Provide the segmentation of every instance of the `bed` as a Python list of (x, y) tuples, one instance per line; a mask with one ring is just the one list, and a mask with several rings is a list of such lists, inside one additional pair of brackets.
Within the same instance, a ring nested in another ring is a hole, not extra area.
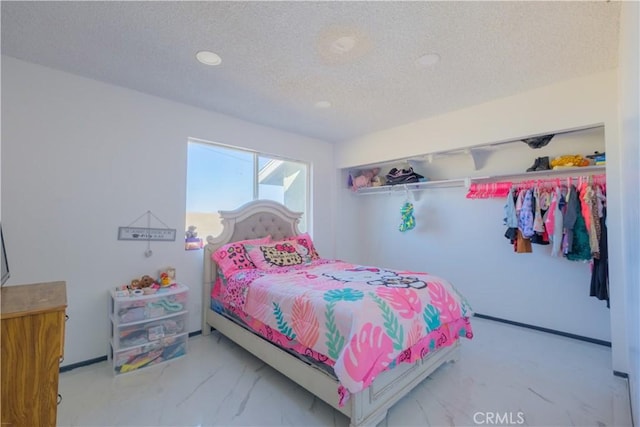
[[(223, 230), (218, 237), (208, 237), (204, 252), (203, 318), (202, 333), (208, 335), (215, 329), (348, 417), (352, 426), (376, 425), (386, 417), (388, 409), (444, 363), (456, 361), (459, 355), (460, 337), (473, 338), (469, 319), (471, 312), (466, 300), (454, 290), (446, 293), (441, 279), (412, 272), (399, 273), (373, 267), (361, 266), (320, 258), (312, 244), (310, 249), (297, 227), (301, 215), (274, 201), (258, 200), (246, 204), (236, 210), (220, 212)], [(290, 265), (290, 258), (265, 258), (275, 264), (273, 271), (261, 268), (243, 270), (226, 278), (221, 272), (225, 260), (220, 258), (221, 248), (250, 240), (251, 245), (244, 244), (246, 258), (255, 259), (259, 247), (263, 256), (270, 250), (285, 251), (291, 249), (289, 243), (301, 242), (293, 258), (303, 248), (304, 262), (300, 265)], [(294, 315), (311, 302), (300, 299), (316, 293), (325, 299), (312, 313), (322, 313), (324, 328), (320, 333), (316, 322), (315, 329), (307, 327), (312, 320), (297, 327)], [(417, 295), (428, 292), (434, 299), (432, 284), (444, 296), (441, 302), (443, 312), (435, 313), (436, 324), (429, 326), (429, 310), (435, 311), (434, 307), (415, 300)], [(348, 317), (346, 323), (359, 328), (361, 335), (351, 337), (333, 323), (334, 318)], [(392, 292), (406, 296), (399, 311), (394, 312), (394, 300), (386, 297)], [(411, 333), (423, 317), (427, 327), (412, 340)], [(365, 328), (368, 334), (366, 339), (382, 349), (362, 348)], [(402, 323), (412, 309), (417, 309), (412, 325)], [(267, 310), (255, 303), (260, 297), (275, 315), (262, 314)], [(393, 341), (379, 332), (395, 330), (397, 336)], [(381, 312), (379, 320), (364, 320), (371, 312)], [(372, 359), (370, 368), (359, 362), (358, 357)], [(306, 280), (312, 288), (303, 290), (298, 280)], [(220, 291), (234, 298), (219, 298)], [(367, 286), (355, 281), (356, 276), (366, 282)], [(377, 356), (373, 351), (387, 351)], [(311, 341), (318, 346), (313, 350)]]

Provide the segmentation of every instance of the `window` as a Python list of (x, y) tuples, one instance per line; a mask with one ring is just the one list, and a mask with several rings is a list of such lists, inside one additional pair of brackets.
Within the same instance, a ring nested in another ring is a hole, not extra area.
[(299, 226), (301, 231), (307, 231), (308, 181), (309, 168), (306, 163), (278, 158), (250, 151), (189, 139), (188, 146), (187, 191), (186, 210), (186, 227), (192, 225), (197, 227), (198, 237), (205, 239), (209, 235), (218, 236), (223, 229), (217, 211), (222, 210), (232, 210), (251, 200), (262, 199), (274, 200), (283, 204), (292, 210), (304, 213)]

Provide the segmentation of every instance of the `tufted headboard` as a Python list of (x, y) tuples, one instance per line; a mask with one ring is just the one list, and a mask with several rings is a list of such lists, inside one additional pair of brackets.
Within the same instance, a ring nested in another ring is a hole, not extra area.
[(247, 203), (234, 211), (219, 211), (224, 231), (217, 237), (207, 236), (207, 244), (204, 248), (204, 275), (203, 298), (203, 315), (210, 305), (211, 288), (216, 279), (217, 273), (217, 265), (211, 256), (217, 249), (228, 243), (236, 241), (259, 238), (271, 235), (273, 239), (277, 240), (299, 234), (298, 225), (302, 213), (292, 211), (281, 204), (270, 200), (258, 200)]

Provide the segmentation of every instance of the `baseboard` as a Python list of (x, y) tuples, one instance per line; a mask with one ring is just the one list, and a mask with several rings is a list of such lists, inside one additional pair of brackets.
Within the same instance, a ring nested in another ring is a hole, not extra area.
[[(499, 318), (478, 313), (474, 313), (474, 317), (495, 321), (512, 325), (536, 330), (592, 343), (605, 346), (611, 347), (611, 343), (606, 341), (591, 338), (555, 330), (513, 321)], [(60, 373), (67, 372), (77, 368), (87, 366), (105, 361), (109, 358), (105, 355), (103, 356), (60, 367)], [(613, 374), (616, 376), (628, 379), (628, 373), (613, 370)], [(188, 334), (189, 338), (196, 336), (201, 335), (203, 331), (199, 330)]]
[(72, 370), (78, 368), (91, 365), (97, 363), (105, 361), (109, 358), (105, 355), (96, 358), (87, 360), (72, 364), (60, 367), (60, 373), (67, 372)]
[[(83, 361), (68, 365), (61, 366), (59, 372), (61, 373), (70, 371), (77, 368), (88, 366), (93, 364), (102, 362), (108, 360), (107, 354), (96, 358)], [(199, 329), (198, 331), (190, 332), (188, 335), (190, 338), (199, 335), (203, 332)]]
[(565, 332), (519, 322), (509, 320), (483, 314), (475, 313), (474, 317), (495, 321), (512, 325), (531, 329), (539, 331), (553, 334), (574, 339), (591, 343), (608, 347), (611, 347), (611, 342)]

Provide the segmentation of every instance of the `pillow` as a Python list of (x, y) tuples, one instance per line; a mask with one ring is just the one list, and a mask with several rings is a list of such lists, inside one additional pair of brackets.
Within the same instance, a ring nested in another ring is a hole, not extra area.
[[(298, 245), (300, 245), (307, 250), (307, 256), (311, 260), (315, 260), (320, 259), (320, 257), (314, 246), (311, 236), (307, 233), (303, 233), (301, 234), (283, 239), (285, 241), (296, 241)], [(300, 249), (302, 248), (298, 248), (298, 252), (302, 253), (304, 251)]]
[(258, 269), (267, 270), (279, 267), (284, 267), (304, 264), (310, 261), (305, 248), (303, 253), (298, 252), (296, 241), (284, 241), (272, 242), (265, 244), (246, 244), (245, 247), (248, 256)]
[(225, 277), (229, 277), (240, 270), (249, 269), (255, 269), (256, 265), (251, 260), (247, 254), (245, 249), (244, 244), (261, 244), (271, 242), (271, 236), (266, 236), (265, 238), (246, 240), (229, 243), (221, 247), (212, 254), (212, 259), (217, 263), (219, 268)]

